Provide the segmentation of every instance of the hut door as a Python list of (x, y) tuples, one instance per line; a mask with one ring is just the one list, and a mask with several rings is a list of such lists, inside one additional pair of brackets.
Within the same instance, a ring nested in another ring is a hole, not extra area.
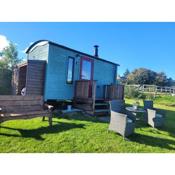
[(90, 98), (92, 94), (92, 89), (93, 73), (94, 65), (93, 60), (87, 57), (82, 57), (81, 60), (80, 76), (80, 80), (90, 80), (89, 83), (90, 81), (89, 86), (90, 86), (89, 89), (89, 94)]

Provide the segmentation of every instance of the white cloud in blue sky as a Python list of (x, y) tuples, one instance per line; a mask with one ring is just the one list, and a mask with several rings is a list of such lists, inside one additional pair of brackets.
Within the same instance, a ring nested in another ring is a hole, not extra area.
[(9, 45), (9, 41), (6, 36), (0, 34), (0, 52), (6, 47)]

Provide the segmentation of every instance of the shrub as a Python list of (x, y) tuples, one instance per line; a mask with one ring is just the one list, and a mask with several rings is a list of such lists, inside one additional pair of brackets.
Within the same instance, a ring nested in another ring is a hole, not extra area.
[(151, 93), (145, 93), (145, 99), (150, 100), (154, 100), (155, 98), (155, 94)]
[(128, 98), (135, 98), (144, 99), (145, 97), (145, 95), (143, 93), (139, 92), (139, 90), (137, 88), (133, 87), (125, 86), (125, 97)]

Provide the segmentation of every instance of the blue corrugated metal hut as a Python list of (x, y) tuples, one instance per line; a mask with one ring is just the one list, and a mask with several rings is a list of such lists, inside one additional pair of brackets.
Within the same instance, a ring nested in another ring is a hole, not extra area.
[[(114, 87), (116, 85), (117, 69), (119, 65), (115, 63), (99, 58), (98, 53), (98, 46), (95, 46), (95, 52), (94, 56), (75, 50), (53, 42), (46, 40), (39, 40), (31, 45), (26, 51), (27, 57), (27, 61), (25, 64), (19, 65), (14, 74), (16, 74), (16, 93), (20, 94), (22, 88), (26, 87), (26, 95), (43, 95), (45, 100), (56, 100), (58, 101), (78, 99), (84, 99), (84, 101), (89, 101), (86, 99), (109, 99), (113, 98), (116, 93)], [(117, 94), (118, 98), (124, 98), (119, 96), (121, 94)]]

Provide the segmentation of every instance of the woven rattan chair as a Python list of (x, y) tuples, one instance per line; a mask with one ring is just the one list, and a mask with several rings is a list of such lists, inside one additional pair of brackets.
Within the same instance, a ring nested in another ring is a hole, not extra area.
[(126, 137), (134, 133), (135, 126), (135, 122), (129, 118), (127, 114), (121, 113), (120, 112), (121, 103), (118, 101), (114, 100), (110, 102), (111, 115), (109, 127), (109, 130), (113, 131), (118, 133), (124, 137)]
[(156, 110), (151, 109), (147, 109), (148, 119), (148, 124), (153, 127), (154, 127), (154, 128), (163, 126), (164, 122), (164, 116), (160, 114), (157, 114)]
[(145, 110), (149, 109), (153, 109), (153, 101), (151, 100), (144, 100), (144, 108)]
[[(154, 104), (152, 100), (144, 100), (144, 110), (147, 111), (147, 109), (155, 110), (157, 115), (159, 114), (163, 116), (164, 118), (165, 116), (165, 112), (163, 110), (152, 107), (154, 106)], [(146, 121), (148, 124), (148, 112), (146, 112), (144, 116), (145, 123)]]
[(134, 123), (136, 121), (136, 117), (137, 116), (133, 115), (133, 113), (125, 109), (125, 100), (114, 100), (110, 102), (110, 110), (113, 111), (124, 114), (126, 114), (128, 118), (132, 120)]

